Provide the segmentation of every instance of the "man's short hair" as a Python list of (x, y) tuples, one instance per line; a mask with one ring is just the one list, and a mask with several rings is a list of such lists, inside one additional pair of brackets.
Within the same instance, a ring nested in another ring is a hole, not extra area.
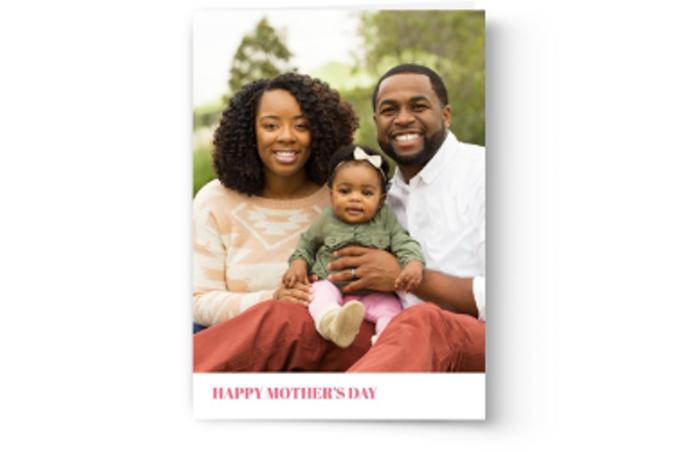
[(382, 75), (375, 87), (372, 96), (372, 103), (373, 111), (376, 111), (376, 96), (382, 81), (391, 76), (398, 74), (412, 73), (426, 75), (429, 79), (433, 90), (437, 96), (442, 106), (446, 106), (448, 102), (447, 90), (441, 77), (432, 69), (426, 66), (408, 63), (406, 64), (401, 64), (392, 68)]

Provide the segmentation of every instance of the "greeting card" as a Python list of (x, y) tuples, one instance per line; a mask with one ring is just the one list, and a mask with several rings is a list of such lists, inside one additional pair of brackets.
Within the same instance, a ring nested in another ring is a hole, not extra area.
[(193, 151), (193, 392), (195, 417), (203, 419), (485, 419), (485, 163), (484, 11), (474, 10), (392, 10), (234, 9), (197, 12), (193, 22)]

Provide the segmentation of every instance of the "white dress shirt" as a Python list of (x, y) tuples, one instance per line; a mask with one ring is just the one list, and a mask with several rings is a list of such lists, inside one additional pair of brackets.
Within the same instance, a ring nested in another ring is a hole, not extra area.
[[(386, 201), (396, 215), (399, 221), (421, 245), (426, 259), (426, 267), (452, 276), (473, 278), (473, 292), (480, 319), (485, 321), (485, 147), (459, 142), (451, 131), (438, 151), (422, 170), (406, 184), (400, 170), (396, 170)], [(405, 308), (423, 301), (410, 293), (400, 294)]]

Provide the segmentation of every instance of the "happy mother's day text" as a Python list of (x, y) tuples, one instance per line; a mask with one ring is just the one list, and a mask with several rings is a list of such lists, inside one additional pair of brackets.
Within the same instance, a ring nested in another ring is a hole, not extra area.
[(377, 387), (212, 387), (212, 399), (219, 399), (241, 400), (260, 399), (276, 399), (280, 400), (295, 399), (347, 399), (351, 400), (362, 399), (374, 400), (376, 396)]

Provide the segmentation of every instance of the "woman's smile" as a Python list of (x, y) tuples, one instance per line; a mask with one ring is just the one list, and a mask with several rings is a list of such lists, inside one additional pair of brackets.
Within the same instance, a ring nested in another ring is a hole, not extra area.
[(298, 159), (300, 155), (300, 152), (294, 151), (273, 151), (274, 156), (277, 161), (282, 164), (295, 164)]

